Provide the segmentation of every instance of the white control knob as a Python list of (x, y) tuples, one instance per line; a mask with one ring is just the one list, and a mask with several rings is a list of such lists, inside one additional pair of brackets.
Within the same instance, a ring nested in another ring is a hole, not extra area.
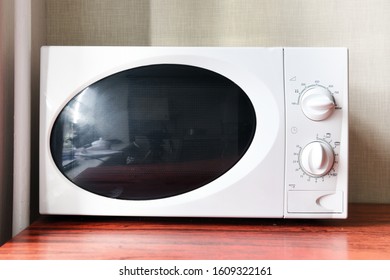
[(329, 144), (325, 142), (321, 141), (316, 141), (310, 143), (302, 149), (301, 153), (299, 158), (301, 167), (306, 174), (313, 177), (321, 177), (327, 174), (331, 169), (334, 163), (334, 155), (333, 150)]
[(335, 108), (335, 101), (330, 91), (326, 88), (322, 86), (314, 86), (310, 87), (303, 92), (300, 98), (300, 102), (301, 108), (306, 117), (314, 121), (319, 121), (324, 120), (330, 116), (334, 112)]

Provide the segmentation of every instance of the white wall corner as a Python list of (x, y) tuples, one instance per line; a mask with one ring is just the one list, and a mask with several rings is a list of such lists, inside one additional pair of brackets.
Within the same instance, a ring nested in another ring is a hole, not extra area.
[(14, 171), (13, 210), (13, 235), (17, 234), (29, 225), (30, 219), (30, 156), (31, 127), (30, 123), (31, 113), (31, 0), (15, 0), (15, 20), (14, 18), (15, 34), (14, 40), (15, 48), (15, 66), (14, 89)]

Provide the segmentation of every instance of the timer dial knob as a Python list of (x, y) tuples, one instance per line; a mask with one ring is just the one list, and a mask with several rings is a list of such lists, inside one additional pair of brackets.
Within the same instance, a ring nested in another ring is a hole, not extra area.
[(302, 94), (300, 98), (300, 102), (301, 108), (306, 117), (314, 121), (319, 121), (324, 120), (330, 116), (334, 112), (336, 104), (332, 94), (328, 89), (322, 86), (317, 85), (307, 88)]
[(306, 174), (313, 177), (321, 177), (327, 174), (331, 169), (334, 163), (334, 155), (332, 147), (328, 143), (321, 141), (314, 141), (305, 146), (302, 150), (300, 154), (300, 159), (299, 157), (301, 167)]

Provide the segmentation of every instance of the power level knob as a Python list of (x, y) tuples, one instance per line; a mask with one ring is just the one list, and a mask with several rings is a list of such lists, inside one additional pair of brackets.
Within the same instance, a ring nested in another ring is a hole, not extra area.
[(306, 174), (313, 177), (321, 177), (327, 174), (331, 169), (334, 163), (334, 155), (332, 147), (328, 143), (321, 141), (314, 141), (305, 146), (302, 150), (300, 154), (300, 159), (299, 157), (301, 167)]
[(335, 108), (335, 101), (330, 91), (326, 88), (322, 86), (317, 85), (308, 88), (301, 94), (300, 100), (301, 108), (306, 117), (314, 121), (319, 121), (324, 120), (330, 116), (334, 112)]

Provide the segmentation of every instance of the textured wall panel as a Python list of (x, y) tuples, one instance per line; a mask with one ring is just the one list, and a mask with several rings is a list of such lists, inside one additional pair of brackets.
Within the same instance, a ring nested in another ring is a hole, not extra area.
[(137, 0), (138, 1), (118, 0), (46, 0), (47, 12), (47, 38), (49, 44), (62, 45), (145, 45), (149, 44), (150, 25), (149, 12), (149, 1)]

